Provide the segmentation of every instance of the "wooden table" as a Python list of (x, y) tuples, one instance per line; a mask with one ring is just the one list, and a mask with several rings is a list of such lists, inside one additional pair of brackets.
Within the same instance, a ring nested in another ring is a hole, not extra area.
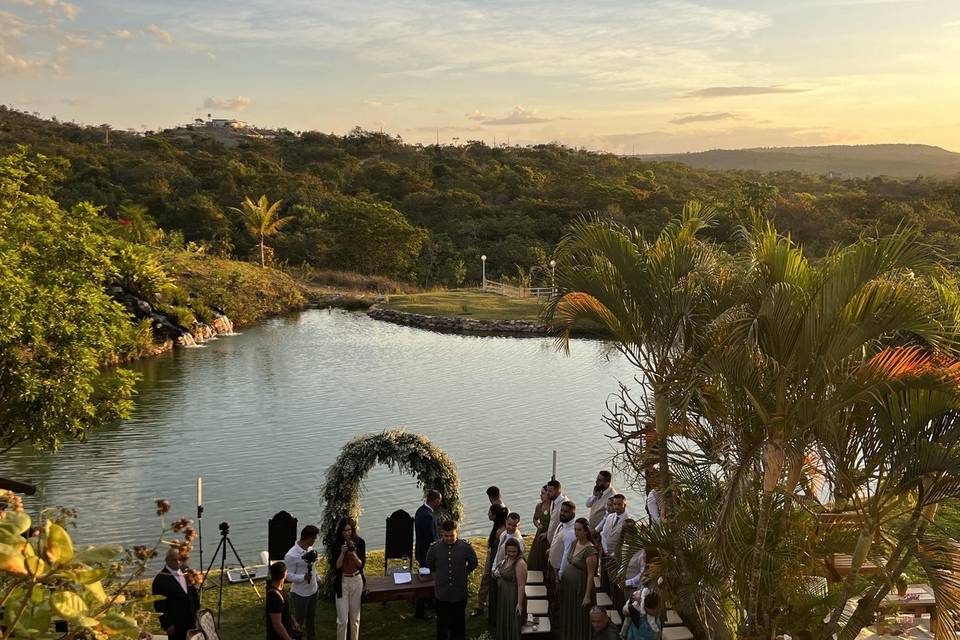
[(405, 584), (395, 584), (393, 576), (386, 576), (368, 577), (366, 581), (366, 592), (363, 598), (363, 602), (385, 602), (401, 600), (413, 600), (419, 598), (432, 598), (434, 594), (434, 579), (432, 575), (422, 576), (415, 573), (412, 577), (412, 582)]
[(917, 617), (928, 613), (933, 621), (936, 616), (936, 601), (931, 587), (925, 584), (913, 584), (908, 586), (907, 595), (903, 599), (895, 593), (889, 594), (883, 601), (882, 606), (892, 607), (896, 606), (900, 613), (911, 615)]
[[(832, 554), (824, 560), (832, 582), (842, 582), (850, 572), (853, 559), (851, 555), (843, 554)], [(881, 574), (881, 568), (867, 558), (857, 574), (861, 576), (872, 576)]]

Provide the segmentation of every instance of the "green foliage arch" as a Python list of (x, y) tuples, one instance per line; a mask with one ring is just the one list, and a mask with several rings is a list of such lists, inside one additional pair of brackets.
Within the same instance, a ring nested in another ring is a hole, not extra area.
[[(329, 548), (334, 538), (337, 524), (344, 516), (357, 520), (361, 512), (360, 496), (362, 484), (370, 469), (377, 464), (386, 464), (390, 469), (413, 475), (424, 492), (434, 488), (443, 494), (443, 502), (436, 511), (438, 521), (452, 519), (459, 522), (463, 515), (463, 506), (460, 500), (460, 481), (456, 466), (448, 455), (423, 435), (400, 429), (394, 429), (376, 433), (359, 435), (345, 445), (336, 461), (327, 471), (322, 490), (323, 513), (321, 523), (321, 535), (325, 548)], [(333, 584), (329, 578), (327, 584)]]

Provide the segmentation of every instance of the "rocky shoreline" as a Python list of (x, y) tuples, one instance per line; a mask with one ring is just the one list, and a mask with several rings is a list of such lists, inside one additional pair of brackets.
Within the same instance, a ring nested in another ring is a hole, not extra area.
[(123, 306), (137, 320), (149, 319), (156, 342), (150, 352), (142, 353), (139, 357), (152, 357), (169, 351), (176, 346), (186, 347), (198, 345), (219, 335), (234, 333), (234, 323), (221, 309), (213, 308), (214, 318), (210, 323), (198, 322), (189, 327), (181, 326), (172, 321), (170, 317), (156, 310), (147, 302), (119, 286), (108, 289), (108, 293)]
[(437, 332), (476, 335), (486, 335), (520, 337), (542, 337), (549, 334), (548, 327), (544, 322), (525, 320), (480, 320), (465, 318), (438, 316), (430, 316), (382, 308), (375, 306), (367, 311), (367, 315), (373, 319)]

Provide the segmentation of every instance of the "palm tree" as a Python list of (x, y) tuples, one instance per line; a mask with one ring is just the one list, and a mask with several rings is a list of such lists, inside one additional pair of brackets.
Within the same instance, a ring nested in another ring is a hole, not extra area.
[(282, 201), (277, 201), (270, 205), (266, 195), (262, 195), (256, 203), (246, 196), (240, 208), (230, 208), (242, 216), (244, 224), (249, 232), (258, 240), (260, 252), (260, 261), (261, 267), (265, 267), (265, 238), (274, 235), (293, 219), (293, 217), (277, 218)]
[[(951, 307), (931, 301), (929, 284), (936, 281), (937, 257), (908, 230), (877, 240), (862, 240), (833, 254), (815, 268), (797, 246), (766, 223), (747, 234), (745, 302), (713, 325), (712, 350), (701, 361), (702, 386), (697, 405), (714, 429), (725, 426), (737, 453), (729, 471), (730, 482), (718, 520), (719, 549), (735, 549), (721, 538), (738, 528), (734, 520), (757, 497), (754, 533), (745, 598), (747, 633), (752, 637), (766, 637), (776, 629), (775, 606), (762, 606), (761, 581), (773, 554), (791, 553), (781, 545), (788, 539), (792, 508), (809, 453), (820, 456), (834, 495), (834, 510), (853, 507), (864, 521), (854, 549), (850, 575), (839, 595), (823, 637), (833, 633), (883, 520), (878, 510), (903, 492), (883, 493), (897, 484), (876, 484), (878, 477), (889, 475), (890, 457), (882, 439), (905, 425), (889, 419), (886, 434), (879, 429), (890, 394), (897, 394), (900, 418), (916, 413), (922, 425), (938, 417), (960, 398), (954, 375), (931, 364), (956, 349), (957, 327)], [(929, 402), (927, 395), (937, 392), (947, 398), (938, 404)], [(778, 535), (769, 539), (777, 511)], [(872, 496), (869, 501), (857, 497), (865, 490)], [(916, 375), (920, 366), (926, 366), (925, 375)], [(901, 349), (907, 343), (918, 351)]]
[(654, 242), (647, 242), (638, 232), (601, 220), (586, 220), (575, 224), (559, 244), (556, 253), (556, 293), (545, 309), (545, 319), (556, 328), (558, 348), (569, 350), (571, 331), (578, 321), (586, 320), (598, 324), (611, 334), (615, 346), (640, 372), (642, 382), (652, 397), (652, 420), (656, 434), (663, 516), (669, 519), (670, 481), (667, 447), (668, 431), (677, 408), (671, 399), (682, 363), (696, 342), (703, 322), (710, 317), (711, 309), (723, 300), (723, 280), (720, 274), (721, 257), (716, 247), (700, 240), (697, 235), (712, 223), (716, 211), (697, 202), (688, 202), (679, 218), (665, 228)]
[[(960, 371), (955, 363), (960, 323), (960, 294), (939, 270), (938, 257), (907, 229), (877, 240), (862, 239), (813, 264), (795, 243), (755, 216), (753, 227), (742, 232), (745, 247), (731, 262), (715, 247), (696, 238), (711, 216), (693, 204), (653, 242), (607, 222), (587, 221), (576, 224), (557, 249), (557, 294), (544, 313), (558, 331), (558, 346), (568, 348), (572, 323), (586, 318), (606, 327), (618, 349), (639, 369), (642, 392), (652, 397), (652, 410), (637, 408), (655, 424), (661, 480), (671, 502), (664, 522), (640, 529), (636, 544), (661, 550), (657, 567), (680, 612), (692, 615), (712, 637), (728, 637), (737, 626), (749, 638), (768, 638), (807, 615), (801, 622), (822, 637), (852, 638), (867, 624), (908, 562), (918, 558), (941, 603), (960, 611), (960, 551), (930, 526), (939, 503), (960, 497)], [(825, 595), (813, 593), (805, 582), (820, 559), (831, 553), (852, 553), (852, 567), (843, 585)], [(821, 514), (849, 516), (854, 529), (823, 525)], [(937, 625), (944, 637), (953, 637), (954, 614), (948, 612)], [(848, 599), (861, 593), (853, 618), (840, 620)], [(867, 559), (881, 567), (881, 576), (865, 578)]]

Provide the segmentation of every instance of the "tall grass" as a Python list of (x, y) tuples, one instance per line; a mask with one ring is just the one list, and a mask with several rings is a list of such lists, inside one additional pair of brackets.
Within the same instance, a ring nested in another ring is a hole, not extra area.
[(365, 275), (346, 271), (319, 269), (305, 265), (284, 267), (284, 271), (296, 279), (307, 284), (320, 287), (327, 287), (344, 290), (384, 294), (398, 294), (418, 291), (417, 287), (411, 283), (399, 281), (385, 276), (375, 275)]

